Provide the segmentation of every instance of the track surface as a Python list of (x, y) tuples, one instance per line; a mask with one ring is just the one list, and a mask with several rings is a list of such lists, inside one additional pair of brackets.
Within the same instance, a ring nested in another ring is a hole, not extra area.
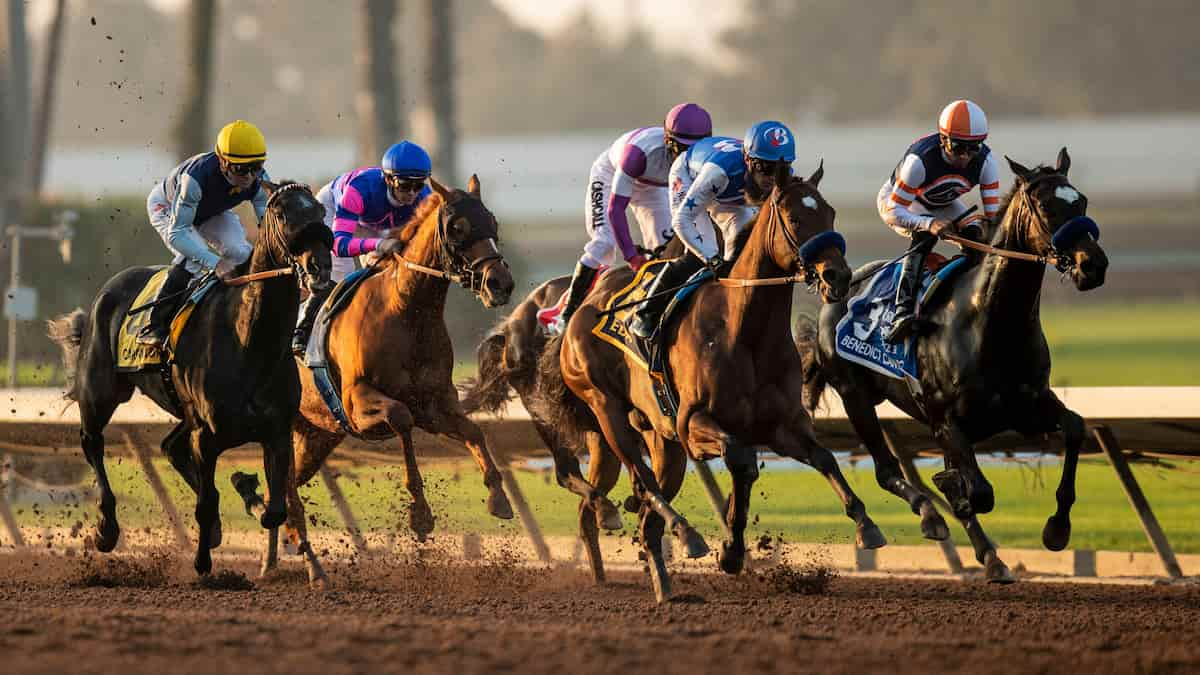
[[(597, 589), (577, 570), (534, 570), (496, 561), (470, 568), (438, 561), (374, 561), (332, 569), (339, 586), (329, 593), (309, 592), (298, 567), (288, 567), (248, 591), (199, 587), (184, 558), (90, 558), (8, 553), (0, 556), (0, 657), (5, 673), (42, 672), (282, 672), (515, 672), (530, 673), (603, 672), (706, 673), (959, 671), (1200, 672), (1200, 587), (1148, 587), (1021, 583), (996, 588), (972, 582), (837, 578), (828, 583), (797, 584), (776, 572), (769, 576), (676, 575), (674, 603), (655, 607), (644, 579), (634, 572), (616, 576), (607, 588)], [(218, 570), (251, 572), (249, 565), (218, 559)]]

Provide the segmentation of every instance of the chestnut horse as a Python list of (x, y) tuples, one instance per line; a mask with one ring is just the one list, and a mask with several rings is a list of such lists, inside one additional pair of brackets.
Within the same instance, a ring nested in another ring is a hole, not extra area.
[[(816, 189), (824, 171), (819, 169), (805, 181), (782, 172), (753, 226), (742, 235), (746, 242), (726, 279), (699, 287), (681, 317), (666, 328), (662, 339), (680, 403), (675, 418), (660, 412), (647, 371), (624, 352), (592, 337), (601, 306), (631, 281), (632, 273), (623, 269), (606, 275), (568, 324), (565, 335), (549, 342), (540, 364), (541, 397), (547, 418), (563, 432), (599, 430), (624, 464), (631, 469), (641, 501), (640, 539), (647, 556), (656, 599), (663, 603), (671, 592), (661, 548), (664, 525), (681, 541), (689, 558), (704, 556), (709, 549), (703, 539), (669, 503), (681, 486), (689, 454), (695, 461), (722, 457), (734, 478), (725, 518), (734, 538), (724, 543), (718, 562), (726, 573), (738, 573), (744, 564), (744, 538), (751, 488), (759, 473), (756, 446), (768, 446), (778, 453), (811, 464), (830, 481), (857, 526), (859, 543), (867, 548), (884, 545), (883, 537), (844, 478), (831, 452), (816, 441), (811, 418), (801, 404), (801, 363), (791, 336), (792, 281), (818, 284), (824, 302), (841, 300), (849, 287), (850, 271), (844, 257), (844, 240), (832, 230), (836, 213)], [(653, 470), (641, 459), (642, 432), (649, 434)]]
[[(326, 350), (331, 373), (354, 435), (371, 441), (399, 437), (404, 457), (406, 487), (411, 496), (410, 525), (421, 540), (433, 529), (434, 517), (425, 496), (413, 449), (412, 432), (414, 426), (464, 443), (479, 466), (489, 493), (486, 509), (495, 517), (511, 520), (513, 512), (502, 487), (502, 479), (480, 428), (463, 414), (451, 376), (455, 357), (443, 313), (451, 279), (459, 279), (489, 308), (507, 304), (515, 284), (498, 247), (498, 222), (481, 200), (479, 180), (472, 175), (467, 190), (449, 189), (430, 179), (434, 192), (396, 236), (403, 242), (402, 253), (377, 263), (383, 269), (363, 282), (345, 308), (332, 319)], [(319, 395), (310, 369), (300, 366), (303, 394), (293, 431), (295, 446), (294, 474), (288, 490), (288, 538), (304, 556), (310, 583), (320, 588), (329, 582), (308, 542), (303, 504), (296, 489), (309, 481), (346, 434)], [(263, 561), (263, 572), (276, 565), (276, 531), (271, 531)], [(262, 508), (250, 494), (247, 508)]]
[[(885, 441), (874, 407), (886, 399), (929, 427), (945, 455), (946, 470), (933, 478), (967, 532), (988, 581), (1006, 583), (1014, 579), (976, 517), (993, 509), (994, 492), (978, 466), (972, 444), (1009, 429), (1029, 435), (1063, 431), (1066, 448), (1062, 477), (1056, 494), (1058, 509), (1044, 527), (1043, 542), (1049, 550), (1061, 550), (1068, 544), (1077, 460), (1086, 432), (1083, 418), (1066, 407), (1049, 388), (1050, 354), (1040, 322), (1040, 302), (1046, 262), (1054, 262), (1083, 292), (1103, 285), (1108, 261), (1094, 237), (1099, 235), (1094, 223), (1084, 217), (1088, 201), (1067, 179), (1071, 159), (1063, 147), (1056, 166), (1030, 169), (1008, 159), (1016, 182), (1001, 206), (989, 256), (958, 278), (948, 299), (929, 316), (941, 329), (916, 343), (921, 393), (916, 395), (905, 382), (880, 375), (835, 355), (836, 326), (848, 307), (844, 301), (821, 308), (817, 328), (807, 319), (797, 330), (797, 344), (805, 364), (805, 404), (814, 409), (826, 384), (832, 384), (839, 393), (854, 430), (873, 456), (879, 485), (905, 500), (923, 518), (922, 529), (928, 538), (945, 539), (950, 533), (926, 496), (905, 480)], [(872, 263), (855, 273), (855, 283), (868, 280), (881, 263)], [(1011, 259), (1012, 252), (1027, 259)]]
[[(241, 269), (242, 274), (301, 268), (299, 275), (278, 276), (245, 285), (217, 285), (196, 307), (173, 351), (169, 386), (158, 369), (128, 373), (117, 371), (114, 346), (126, 315), (155, 268), (135, 267), (119, 272), (102, 287), (88, 313), (80, 310), (51, 322), (50, 335), (63, 347), (65, 364), (72, 375), (68, 397), (79, 404), (81, 446), (96, 475), (100, 491), (100, 517), (94, 542), (100, 552), (112, 551), (120, 537), (115, 498), (106, 473), (103, 431), (118, 406), (139, 390), (181, 421), (162, 441), (162, 451), (197, 495), (195, 514), (200, 532), (194, 566), (199, 575), (211, 572), (211, 549), (220, 545), (219, 495), (214, 481), (217, 459), (224, 450), (251, 442), (261, 443), (268, 486), (280, 497), (286, 484), (293, 450), (290, 431), (300, 399), (300, 383), (290, 351), (290, 334), (297, 317), (301, 283), (313, 289), (330, 284), (332, 232), (323, 223), (324, 208), (304, 184), (285, 182), (277, 184), (262, 183), (270, 198), (251, 257)], [(275, 528), (286, 519), (283, 499), (277, 497), (258, 513), (262, 527)]]

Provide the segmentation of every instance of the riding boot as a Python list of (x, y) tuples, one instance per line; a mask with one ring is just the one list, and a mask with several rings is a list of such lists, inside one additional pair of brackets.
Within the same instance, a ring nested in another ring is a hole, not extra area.
[(300, 306), (297, 324), (294, 330), (291, 346), (293, 354), (302, 358), (306, 350), (311, 332), (320, 309), (332, 290), (331, 286), (321, 291), (311, 291), (308, 297)]
[(565, 327), (573, 314), (579, 307), (586, 297), (598, 273), (597, 269), (587, 266), (582, 262), (578, 262), (570, 284), (566, 303), (560, 314), (561, 325)]
[(927, 233), (914, 233), (912, 249), (903, 261), (895, 298), (895, 311), (891, 329), (885, 339), (888, 343), (896, 344), (902, 341), (918, 328), (918, 321), (916, 315), (916, 305), (922, 270), (926, 257), (938, 240)]
[(185, 291), (192, 277), (182, 262), (171, 266), (155, 298), (155, 304), (150, 310), (150, 316), (146, 324), (137, 335), (137, 343), (162, 348), (166, 345), (170, 332), (170, 322), (179, 306), (180, 295)]
[[(694, 274), (704, 266), (704, 262), (689, 252), (669, 262), (654, 281), (646, 293), (648, 297), (683, 284)], [(668, 293), (643, 303), (635, 312), (627, 324), (627, 329), (636, 336), (643, 339), (650, 339), (657, 329), (661, 313), (669, 303), (672, 295)]]

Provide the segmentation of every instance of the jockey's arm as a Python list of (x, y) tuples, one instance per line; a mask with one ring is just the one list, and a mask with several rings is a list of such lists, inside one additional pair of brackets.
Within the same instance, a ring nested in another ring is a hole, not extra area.
[(193, 260), (206, 270), (215, 268), (220, 259), (219, 255), (212, 251), (196, 229), (194, 219), (203, 194), (200, 185), (190, 174), (185, 172), (180, 175), (177, 193), (171, 205), (171, 219), (167, 237), (170, 247), (187, 258)]
[(672, 226), (677, 235), (680, 236), (686, 248), (703, 261), (708, 261), (719, 254), (715, 237), (711, 240), (706, 240), (702, 237), (698, 224), (699, 218), (708, 218), (707, 209), (727, 186), (729, 179), (725, 172), (715, 164), (706, 162), (693, 182), (690, 178), (686, 163), (682, 155), (672, 167), (671, 175), (672, 203)]
[(919, 187), (925, 180), (925, 168), (918, 155), (908, 154), (898, 169), (892, 187), (892, 193), (880, 207), (880, 215), (886, 224), (897, 230), (909, 233), (927, 231), (934, 220), (932, 216), (914, 213), (910, 208)]
[(625, 260), (628, 261), (638, 255), (638, 249), (631, 235), (626, 215), (626, 209), (634, 192), (636, 179), (644, 174), (646, 166), (646, 157), (643, 151), (635, 145), (627, 144), (624, 149), (620, 163), (617, 167), (614, 175), (610, 197), (606, 209), (606, 217), (612, 228), (613, 234)]
[(270, 180), (269, 176), (265, 170), (261, 174), (259, 180), (259, 188), (255, 195), (252, 197), (251, 202), (253, 208), (259, 225), (265, 217), (269, 196), (266, 191), (262, 186), (262, 182)]
[(333, 244), (333, 254), (339, 257), (355, 257), (375, 250), (381, 240), (377, 238), (359, 238), (354, 236), (360, 217), (365, 211), (364, 201), (362, 195), (352, 184), (348, 184), (341, 196), (337, 201), (334, 221)]
[(999, 209), (1001, 198), (1000, 194), (999, 165), (995, 153), (989, 153), (985, 160), (980, 174), (979, 185), (984, 214), (990, 222), (994, 222)]

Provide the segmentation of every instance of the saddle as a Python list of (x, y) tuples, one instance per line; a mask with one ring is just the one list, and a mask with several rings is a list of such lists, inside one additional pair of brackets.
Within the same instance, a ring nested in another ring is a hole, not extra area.
[[(855, 272), (852, 282), (860, 288), (847, 304), (847, 310), (836, 326), (836, 353), (842, 358), (892, 378), (904, 380), (919, 390), (919, 374), (917, 369), (916, 350), (918, 335), (912, 335), (899, 345), (889, 344), (884, 338), (890, 331), (895, 309), (895, 297), (902, 261), (897, 260), (890, 263), (880, 262), (869, 263)], [(961, 255), (948, 259), (936, 254), (929, 254), (922, 276), (917, 305), (918, 316), (926, 315), (938, 307), (948, 295), (945, 291), (952, 287), (955, 281), (971, 265), (969, 256)]]
[[(569, 298), (570, 287), (562, 293), (554, 304), (539, 310), (536, 315), (537, 321), (545, 333), (551, 336), (560, 334), (566, 329), (561, 319), (561, 314)], [(610, 269), (608, 266), (600, 266), (588, 289), (588, 294), (594, 288), (602, 275)]]
[(362, 283), (379, 271), (379, 267), (369, 266), (350, 273), (335, 287), (318, 312), (304, 357), (304, 365), (312, 371), (315, 385), (325, 404), (344, 432), (353, 434), (352, 430), (337, 388), (329, 371), (327, 356), (327, 342), (332, 319), (346, 307)]
[(117, 341), (116, 368), (119, 372), (138, 372), (148, 370), (169, 370), (168, 366), (174, 362), (174, 351), (181, 335), (195, 309), (217, 282), (215, 277), (210, 278), (200, 285), (180, 304), (170, 322), (169, 338), (165, 351), (157, 346), (141, 344), (138, 340), (138, 334), (149, 321), (151, 312), (149, 305), (154, 302), (160, 288), (166, 279), (168, 267), (160, 267), (147, 281), (136, 297), (132, 305), (135, 311), (129, 313), (123, 318)]
[[(652, 341), (643, 340), (626, 331), (626, 321), (640, 305), (636, 302), (644, 299), (657, 276), (670, 260), (654, 260), (643, 264), (632, 282), (609, 299), (599, 321), (592, 331), (595, 336), (625, 352), (636, 363), (646, 370), (653, 383), (655, 396), (661, 412), (673, 418), (678, 410), (678, 395), (674, 387), (661, 337), (667, 328), (683, 313), (694, 293), (703, 283), (688, 285), (676, 292), (661, 315)], [(702, 269), (694, 274), (688, 281), (707, 281), (713, 278), (712, 270)]]

